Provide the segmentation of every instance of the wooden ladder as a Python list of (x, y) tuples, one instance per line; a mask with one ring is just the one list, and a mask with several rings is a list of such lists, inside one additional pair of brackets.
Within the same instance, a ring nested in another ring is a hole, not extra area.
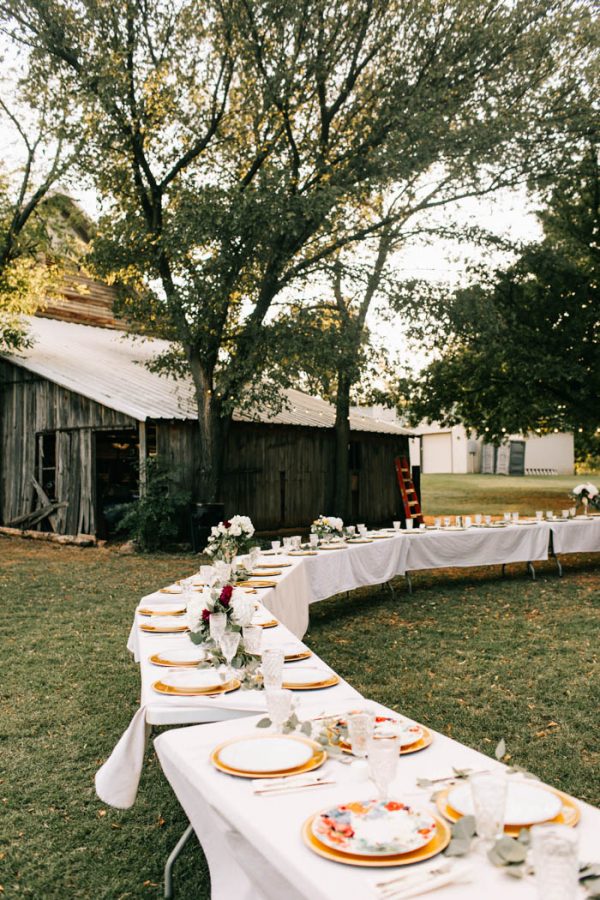
[(419, 499), (413, 484), (411, 471), (408, 459), (405, 457), (398, 457), (394, 459), (398, 483), (403, 503), (405, 518), (410, 519), (419, 524), (424, 522)]

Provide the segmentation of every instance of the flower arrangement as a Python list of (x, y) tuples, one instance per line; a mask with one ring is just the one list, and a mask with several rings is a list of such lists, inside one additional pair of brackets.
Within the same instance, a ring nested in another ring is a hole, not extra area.
[(317, 534), (321, 538), (325, 536), (337, 536), (341, 537), (343, 534), (343, 519), (336, 517), (320, 515), (311, 525), (311, 532)]
[(210, 639), (210, 616), (214, 613), (224, 613), (227, 617), (227, 626), (229, 630), (239, 631), (251, 623), (255, 609), (254, 600), (242, 590), (236, 589), (230, 583), (222, 586), (205, 587), (201, 592), (197, 592), (187, 605), (186, 623), (190, 631), (189, 636), (193, 643), (198, 644), (207, 643)]
[(224, 521), (212, 527), (209, 539), (205, 552), (215, 558), (230, 562), (240, 553), (246, 553), (250, 548), (255, 529), (249, 517), (236, 515), (229, 520)]
[(594, 507), (592, 508), (600, 509), (600, 493), (595, 485), (591, 483), (582, 483), (573, 488), (570, 495), (577, 501), (577, 505), (582, 504), (586, 512), (587, 512), (588, 505)]

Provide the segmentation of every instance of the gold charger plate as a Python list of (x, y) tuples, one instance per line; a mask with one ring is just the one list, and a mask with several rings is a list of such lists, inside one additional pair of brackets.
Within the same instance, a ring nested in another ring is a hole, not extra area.
[(328, 545), (327, 544), (319, 546), (319, 550), (338, 550), (347, 549), (347, 545)]
[(240, 680), (234, 679), (220, 686), (207, 688), (200, 688), (192, 689), (178, 688), (165, 684), (159, 680), (152, 684), (152, 688), (159, 693), (172, 696), (180, 696), (187, 697), (225, 694), (231, 692), (238, 690), (241, 686)]
[[(216, 768), (227, 774), (245, 778), (274, 778), (291, 775), (303, 774), (320, 767), (327, 758), (327, 752), (318, 744), (311, 740), (294, 735), (286, 735), (288, 738), (306, 743), (313, 747), (313, 756), (305, 763), (292, 769), (274, 770), (267, 773), (249, 772), (232, 768), (221, 762), (218, 755), (225, 746), (237, 742), (240, 738), (234, 738), (217, 746), (210, 756), (210, 760)], [(256, 735), (254, 739), (262, 739), (265, 735)]]
[(151, 616), (168, 616), (166, 615), (175, 616), (180, 616), (185, 615), (186, 611), (185, 607), (174, 611), (165, 609), (165, 610), (154, 609), (146, 608), (140, 608), (137, 610), (140, 615), (148, 617)]
[[(422, 730), (423, 734), (421, 738), (412, 744), (400, 749), (400, 755), (406, 755), (420, 751), (431, 745), (433, 738), (431, 731), (426, 727), (416, 722)], [(340, 741), (340, 747), (342, 751), (351, 754), (352, 752), (351, 745)]]
[(268, 628), (275, 627), (280, 623), (275, 619), (262, 623), (255, 623), (259, 627), (264, 628)]
[(313, 852), (327, 859), (347, 865), (367, 867), (395, 867), (408, 865), (421, 862), (439, 854), (448, 846), (451, 836), (450, 828), (444, 820), (435, 815), (433, 817), (436, 823), (436, 834), (430, 842), (420, 849), (407, 853), (391, 857), (375, 857), (352, 855), (335, 850), (321, 843), (312, 832), (312, 823), (318, 813), (310, 816), (305, 822), (302, 828), (302, 836), (305, 843)]
[(391, 539), (392, 535), (390, 534), (380, 534), (376, 535), (371, 535), (370, 538), (372, 540), (381, 540), (385, 539), (386, 540)]
[(324, 680), (319, 682), (306, 683), (302, 684), (285, 682), (285, 673), (284, 678), (281, 688), (294, 691), (297, 690), (315, 690), (333, 686), (339, 683), (340, 677), (335, 674)]
[[(564, 824), (570, 827), (576, 826), (581, 817), (581, 811), (579, 805), (570, 796), (552, 788), (544, 788), (559, 797), (563, 805), (560, 813), (554, 818), (538, 824)], [(457, 821), (463, 816), (448, 804), (447, 798), (452, 788), (448, 787), (439, 793), (436, 798), (436, 805), (443, 816), (453, 823)], [(505, 825), (504, 833), (512, 837), (518, 837), (522, 828), (532, 827), (529, 825)]]
[(289, 563), (282, 562), (277, 564), (258, 564), (254, 567), (257, 569), (276, 569), (290, 567), (293, 565)]
[(293, 556), (312, 556), (317, 555), (317, 551), (289, 551), (288, 555)]
[(261, 578), (265, 575), (272, 577), (279, 576), (283, 574), (283, 572), (277, 568), (272, 568), (270, 567), (268, 571), (262, 572), (258, 570), (251, 573), (249, 577), (254, 579), (255, 578)]
[(312, 656), (312, 651), (307, 649), (297, 653), (285, 655), (283, 660), (286, 662), (292, 662), (306, 659)]
[(372, 537), (367, 539), (348, 539), (348, 543), (351, 544), (367, 544), (373, 542), (373, 541)]
[(160, 658), (160, 654), (157, 653), (150, 656), (149, 661), (153, 664), (159, 666), (172, 668), (177, 667), (197, 667), (198, 663), (198, 660), (186, 661), (174, 661)]
[(162, 593), (180, 596), (183, 592), (181, 588), (175, 588), (167, 587), (159, 589), (159, 592)]
[(246, 581), (238, 582), (236, 586), (239, 587), (262, 588), (269, 588), (277, 586), (277, 582), (266, 580), (248, 580)]
[(175, 626), (170, 626), (166, 628), (162, 628), (158, 626), (155, 626), (144, 623), (139, 626), (141, 630), (148, 633), (164, 634), (179, 633), (183, 633), (189, 631), (187, 625)]

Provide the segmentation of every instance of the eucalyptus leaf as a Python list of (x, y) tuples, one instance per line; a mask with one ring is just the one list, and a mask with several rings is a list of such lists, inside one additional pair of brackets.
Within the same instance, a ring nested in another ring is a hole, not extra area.
[(476, 832), (475, 817), (472, 815), (465, 815), (457, 822), (452, 827), (452, 837), (458, 839), (472, 839)]
[(260, 728), (267, 728), (271, 726), (272, 725), (272, 721), (267, 717), (266, 717), (258, 721), (255, 727)]
[(309, 737), (311, 736), (312, 732), (312, 726), (310, 721), (306, 721), (302, 723), (300, 728), (300, 732)]
[(579, 877), (579, 881), (585, 881), (591, 878), (600, 878), (600, 864), (591, 864), (585, 863), (580, 866)]
[(445, 851), (445, 856), (452, 857), (457, 857), (466, 855), (471, 850), (471, 840), (464, 838), (452, 838)]
[(506, 867), (506, 873), (512, 877), (521, 879), (524, 878), (527, 873), (525, 866), (521, 865), (511, 865)]

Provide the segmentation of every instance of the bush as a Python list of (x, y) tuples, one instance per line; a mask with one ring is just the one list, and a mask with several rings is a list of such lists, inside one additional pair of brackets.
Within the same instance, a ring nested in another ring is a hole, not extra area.
[(140, 550), (146, 552), (164, 549), (167, 544), (178, 538), (182, 517), (186, 515), (191, 498), (190, 494), (176, 487), (173, 483), (173, 473), (168, 471), (154, 459), (150, 458), (146, 463), (146, 484), (144, 494), (136, 501), (128, 506), (117, 526), (116, 530), (125, 534), (136, 542)]

